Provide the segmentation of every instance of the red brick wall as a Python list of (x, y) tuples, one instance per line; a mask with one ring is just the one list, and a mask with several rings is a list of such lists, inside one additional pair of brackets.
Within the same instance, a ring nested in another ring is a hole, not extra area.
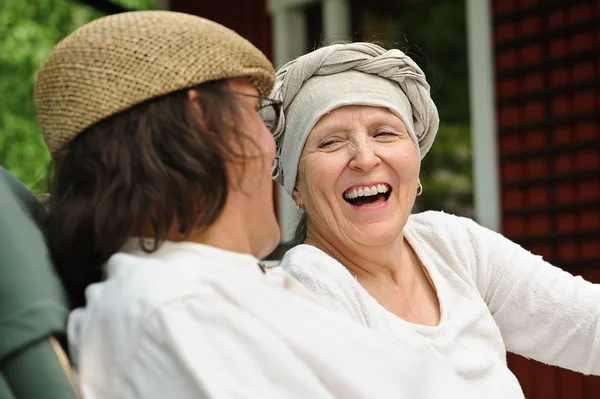
[[(502, 203), (502, 228), (505, 235), (558, 266), (600, 284), (600, 0), (492, 0), (499, 157)], [(511, 355), (509, 364), (519, 379), (528, 399), (578, 398), (600, 398), (600, 378), (584, 376), (544, 365)]]
[(267, 11), (266, 0), (225, 0), (203, 1), (177, 0), (170, 0), (170, 10), (177, 11), (197, 15), (217, 22), (235, 31), (250, 41), (272, 60), (271, 29), (271, 25), (270, 16)]

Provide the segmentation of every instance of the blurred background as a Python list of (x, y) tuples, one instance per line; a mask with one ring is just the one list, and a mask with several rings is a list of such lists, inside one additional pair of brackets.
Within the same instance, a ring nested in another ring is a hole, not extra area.
[[(36, 193), (46, 192), (46, 171), (50, 160), (37, 123), (32, 100), (35, 71), (54, 45), (77, 27), (100, 16), (129, 10), (169, 9), (203, 16), (232, 28), (255, 44), (278, 66), (321, 45), (342, 40), (364, 40), (404, 50), (425, 70), (441, 119), (440, 131), (422, 166), (423, 195), (418, 199), (417, 210), (442, 210), (476, 219), (480, 224), (497, 231), (562, 268), (600, 284), (600, 0), (223, 0), (215, 1), (171, 0), (0, 0), (0, 164), (12, 172)], [(509, 362), (528, 398), (600, 398), (600, 378), (583, 376), (511, 355)], [(296, 218), (295, 206), (285, 192), (276, 189), (277, 211), (283, 232), (283, 243), (271, 257), (281, 256), (293, 234)]]

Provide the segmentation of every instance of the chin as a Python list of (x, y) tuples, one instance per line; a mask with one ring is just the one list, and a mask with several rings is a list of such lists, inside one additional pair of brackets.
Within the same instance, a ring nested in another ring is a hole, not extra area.
[(402, 235), (402, 230), (398, 230), (396, 226), (385, 226), (371, 225), (369, 226), (363, 226), (356, 229), (353, 237), (351, 237), (354, 241), (362, 245), (369, 246), (380, 246), (393, 241)]

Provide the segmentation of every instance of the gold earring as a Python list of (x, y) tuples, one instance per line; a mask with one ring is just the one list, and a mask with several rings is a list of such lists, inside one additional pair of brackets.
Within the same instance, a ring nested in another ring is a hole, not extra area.
[(423, 187), (420, 182), (419, 182), (416, 196), (418, 197), (419, 196), (423, 193)]

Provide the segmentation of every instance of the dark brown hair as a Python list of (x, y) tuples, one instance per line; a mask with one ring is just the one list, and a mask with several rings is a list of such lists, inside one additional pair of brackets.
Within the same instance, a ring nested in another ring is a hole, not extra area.
[(84, 305), (84, 290), (90, 284), (103, 278), (102, 265), (133, 236), (145, 236), (153, 239), (153, 246), (143, 248), (149, 252), (156, 251), (174, 225), (185, 238), (194, 230), (210, 226), (221, 213), (227, 198), (231, 176), (227, 174), (226, 161), (244, 167), (244, 145), (253, 141), (238, 130), (241, 109), (231, 93), (227, 92), (225, 82), (205, 83), (194, 88), (200, 93), (196, 107), (188, 98), (188, 90), (183, 90), (144, 102), (92, 126), (55, 154), (51, 173), (49, 215), (45, 228), (50, 250), (74, 306)]

